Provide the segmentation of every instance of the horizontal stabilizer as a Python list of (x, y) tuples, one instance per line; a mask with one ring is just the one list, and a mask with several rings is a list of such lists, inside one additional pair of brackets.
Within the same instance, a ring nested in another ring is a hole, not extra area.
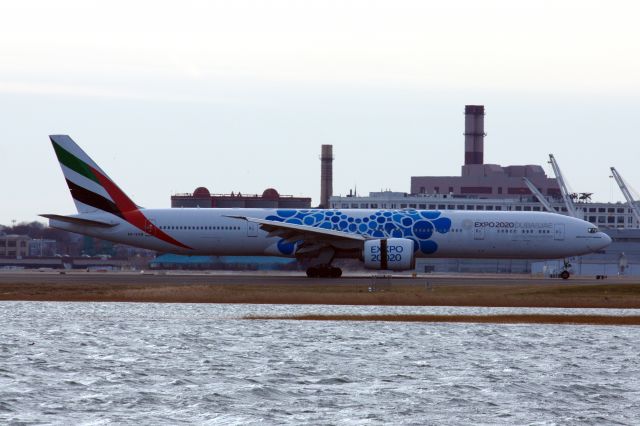
[(91, 226), (95, 227), (108, 228), (113, 227), (117, 225), (117, 223), (111, 223), (94, 220), (89, 219), (85, 219), (71, 216), (67, 216), (52, 214), (42, 214), (39, 216), (54, 220), (84, 226)]

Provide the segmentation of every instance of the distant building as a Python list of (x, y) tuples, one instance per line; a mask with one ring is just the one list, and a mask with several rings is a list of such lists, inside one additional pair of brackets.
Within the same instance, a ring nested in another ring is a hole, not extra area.
[(29, 241), (32, 239), (26, 235), (19, 235), (11, 234), (9, 235), (0, 235), (0, 256), (15, 257), (24, 257), (29, 255)]
[(33, 239), (28, 242), (28, 247), (29, 256), (42, 257), (50, 257), (54, 256), (58, 253), (57, 248), (57, 241), (50, 239)]
[(238, 193), (224, 194), (211, 194), (207, 188), (203, 187), (198, 187), (193, 193), (179, 194), (171, 196), (171, 208), (193, 208), (197, 207), (204, 208), (310, 208), (311, 204), (311, 198), (307, 197), (296, 197), (289, 195), (280, 195), (275, 189), (271, 188), (266, 189), (261, 195), (254, 194), (250, 195)]

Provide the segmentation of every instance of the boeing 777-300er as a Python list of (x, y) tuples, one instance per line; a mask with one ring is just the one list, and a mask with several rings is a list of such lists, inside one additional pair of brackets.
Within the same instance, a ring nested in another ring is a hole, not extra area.
[(78, 212), (72, 215), (43, 214), (50, 222), (51, 227), (125, 244), (163, 252), (187, 255), (232, 255), (293, 257), (308, 263), (307, 275), (311, 277), (339, 277), (343, 271), (331, 265), (334, 259), (349, 258), (362, 260), (367, 269), (400, 271), (414, 269), (416, 258), (432, 257), (449, 258), (559, 259), (597, 251), (611, 244), (611, 238), (589, 222), (559, 214), (540, 212), (494, 211), (449, 211), (405, 209), (265, 209), (243, 208), (185, 208), (147, 209), (136, 205), (68, 135), (52, 135), (51, 141)]

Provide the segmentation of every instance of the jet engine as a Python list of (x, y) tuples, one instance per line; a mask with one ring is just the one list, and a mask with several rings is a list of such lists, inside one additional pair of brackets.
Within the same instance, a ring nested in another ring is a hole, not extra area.
[(388, 239), (382, 239), (368, 240), (364, 242), (363, 257), (365, 267), (369, 269), (388, 270), (400, 271), (414, 269), (415, 265), (414, 246), (415, 242), (413, 240), (404, 238), (390, 238)]

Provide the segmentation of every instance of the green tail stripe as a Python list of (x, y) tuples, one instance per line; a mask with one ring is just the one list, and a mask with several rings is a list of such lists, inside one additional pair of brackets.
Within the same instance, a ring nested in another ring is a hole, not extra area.
[(88, 165), (60, 146), (57, 143), (53, 142), (53, 146), (58, 159), (63, 165), (72, 170), (80, 174), (97, 183), (100, 183), (98, 179), (91, 170)]

